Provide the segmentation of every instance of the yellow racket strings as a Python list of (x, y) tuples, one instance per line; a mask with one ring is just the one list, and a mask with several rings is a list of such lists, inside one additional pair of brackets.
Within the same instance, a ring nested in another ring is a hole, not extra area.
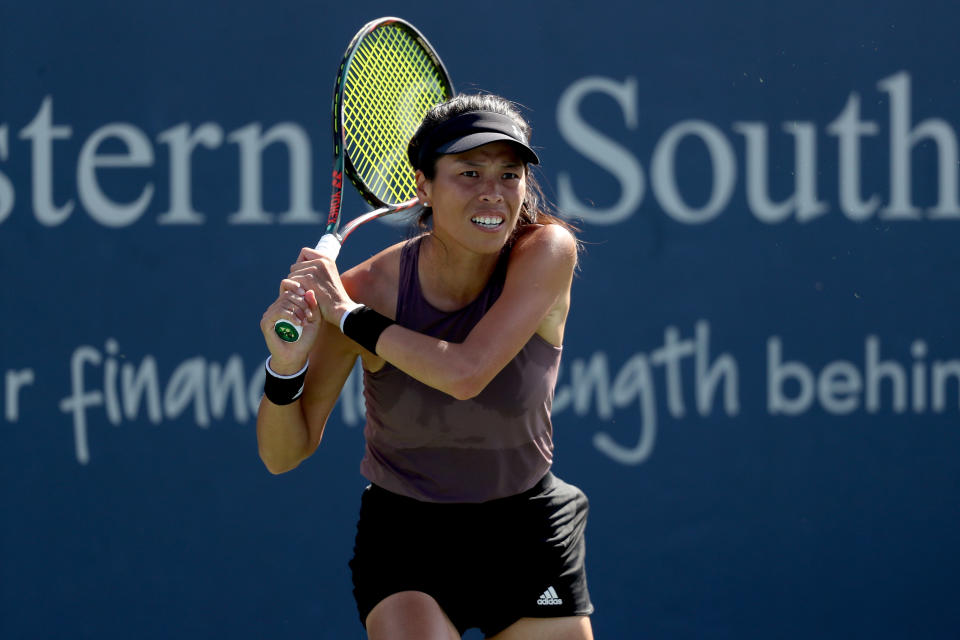
[(414, 174), (406, 155), (407, 145), (427, 110), (449, 98), (441, 71), (421, 44), (406, 30), (398, 25), (386, 25), (375, 30), (361, 41), (352, 59), (345, 79), (343, 98), (343, 123), (345, 139), (345, 149), (358, 177), (372, 194), (385, 204), (396, 204), (413, 198), (417, 195)]

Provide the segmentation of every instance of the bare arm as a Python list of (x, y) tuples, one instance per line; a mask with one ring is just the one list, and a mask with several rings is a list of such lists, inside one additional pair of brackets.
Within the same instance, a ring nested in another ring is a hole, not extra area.
[[(569, 294), (577, 256), (576, 242), (571, 233), (558, 225), (548, 225), (530, 230), (518, 240), (511, 253), (504, 289), (497, 301), (471, 331), (463, 343), (449, 343), (393, 324), (380, 335), (377, 345), (377, 355), (419, 381), (459, 399), (470, 398), (479, 393), (523, 347), (535, 333), (539, 333), (555, 344), (560, 343), (569, 302)], [(316, 262), (309, 279), (300, 279), (304, 286), (316, 290), (318, 300), (328, 323), (336, 324), (352, 302), (340, 284), (335, 265), (321, 260)]]
[[(300, 399), (290, 404), (280, 406), (263, 397), (258, 411), (257, 434), (260, 457), (271, 473), (283, 473), (296, 467), (317, 449), (327, 421), (341, 390), (361, 351), (360, 347), (340, 333), (337, 327), (323, 321), (318, 309), (313, 291), (306, 291), (295, 278), (306, 263), (317, 258), (316, 252), (305, 248), (291, 269), (291, 275), (283, 281), (278, 299), (266, 310), (261, 320), (261, 329), (271, 355), (271, 367), (277, 374), (286, 375), (294, 373), (303, 367), (309, 356), (310, 364)], [(298, 322), (303, 328), (302, 336), (297, 343), (286, 343), (274, 334), (274, 323), (281, 318)], [(362, 278), (355, 278), (346, 273), (343, 281), (347, 291), (361, 299), (366, 299)]]
[(271, 473), (283, 473), (296, 467), (305, 459), (312, 455), (320, 443), (326, 423), (342, 388), (354, 365), (357, 355), (357, 346), (329, 323), (319, 322), (319, 334), (314, 347), (301, 398), (291, 404), (280, 406), (274, 404), (264, 397), (259, 407), (257, 423), (258, 448), (261, 459)]
[(418, 380), (459, 399), (471, 398), (481, 392), (487, 385), (516, 355), (535, 333), (549, 334), (560, 342), (569, 301), (569, 294), (576, 261), (576, 243), (571, 233), (556, 225), (548, 225), (531, 231), (518, 241), (512, 251), (504, 289), (497, 301), (471, 331), (463, 343), (458, 344), (440, 340), (393, 325), (380, 336), (377, 346), (378, 355)]

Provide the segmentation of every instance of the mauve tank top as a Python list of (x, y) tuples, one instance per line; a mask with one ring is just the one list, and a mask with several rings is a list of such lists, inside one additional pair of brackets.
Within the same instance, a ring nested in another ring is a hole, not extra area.
[[(551, 408), (562, 350), (535, 334), (512, 361), (474, 398), (461, 401), (417, 381), (388, 363), (377, 372), (364, 372), (364, 394), (366, 406), (365, 451), (360, 470), (368, 480), (392, 492), (428, 502), (483, 502), (520, 493), (534, 486), (551, 467), (553, 455)], [(422, 295), (418, 273), (420, 238), (408, 242), (402, 249), (396, 321), (406, 328), (451, 342), (460, 343), (500, 295), (504, 284), (509, 253), (505, 250), (488, 285), (472, 303), (455, 312), (443, 312), (430, 305)]]

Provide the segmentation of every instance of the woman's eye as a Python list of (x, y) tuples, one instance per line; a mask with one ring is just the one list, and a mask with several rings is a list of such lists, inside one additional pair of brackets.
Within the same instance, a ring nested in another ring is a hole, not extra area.
[(503, 174), (502, 178), (511, 180), (514, 179), (519, 179), (519, 175), (515, 173), (511, 173), (510, 172)]

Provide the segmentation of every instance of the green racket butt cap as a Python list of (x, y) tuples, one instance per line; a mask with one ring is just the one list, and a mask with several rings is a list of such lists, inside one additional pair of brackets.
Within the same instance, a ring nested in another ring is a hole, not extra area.
[(283, 340), (287, 342), (296, 342), (300, 336), (300, 332), (298, 327), (290, 322), (284, 320), (280, 320), (275, 323), (275, 333)]

